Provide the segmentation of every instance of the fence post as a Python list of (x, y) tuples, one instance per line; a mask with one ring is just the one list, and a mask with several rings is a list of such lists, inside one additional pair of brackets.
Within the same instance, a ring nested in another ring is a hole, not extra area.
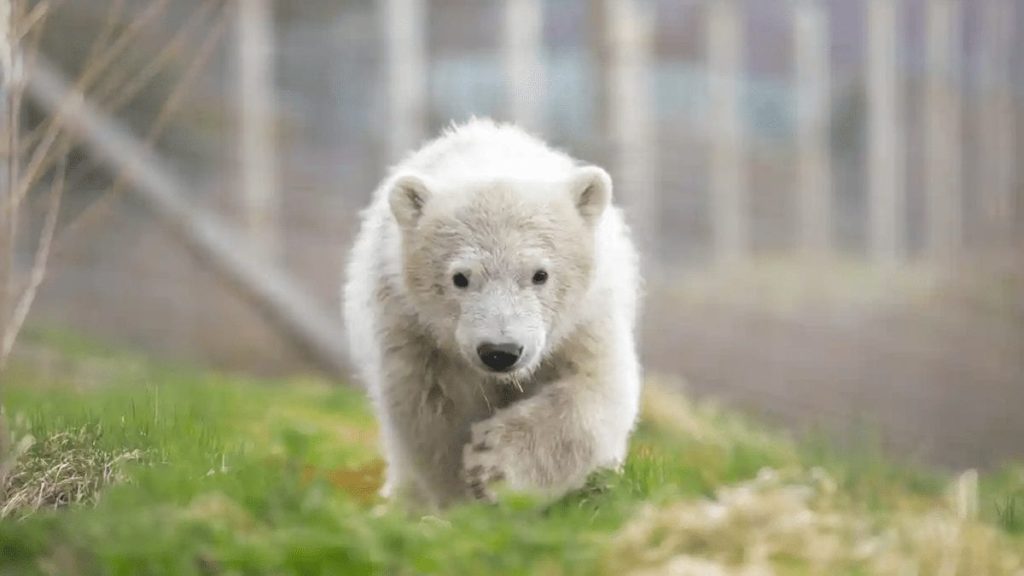
[(979, 54), (979, 77), (980, 89), (976, 101), (980, 130), (980, 152), (982, 181), (977, 186), (981, 193), (982, 230), (987, 244), (996, 245), (1008, 241), (1011, 233), (1015, 207), (1014, 202), (1015, 123), (1011, 80), (1014, 9), (1011, 2), (1006, 0), (987, 0), (980, 4), (982, 12)]
[(706, 36), (709, 77), (708, 85), (709, 93), (711, 144), (711, 168), (710, 181), (714, 258), (721, 264), (737, 263), (749, 258), (749, 206), (744, 125), (741, 108), (743, 86), (744, 54), (744, 42), (741, 15), (737, 0), (717, 0), (709, 4)]
[(272, 0), (239, 0), (237, 4), (238, 30), (238, 76), (239, 122), (238, 143), (240, 152), (239, 199), (244, 230), (255, 253), (270, 259), (278, 257), (280, 246), (278, 179), (277, 173), (275, 135), (274, 25)]
[(599, 18), (603, 28), (601, 32), (606, 46), (604, 101), (606, 105), (607, 127), (613, 150), (611, 168), (616, 181), (616, 193), (627, 210), (636, 240), (644, 254), (654, 262), (653, 254), (658, 236), (658, 220), (654, 194), (657, 189), (655, 182), (656, 166), (653, 123), (654, 107), (650, 84), (650, 73), (653, 23), (649, 5), (639, 0), (602, 0), (599, 9), (603, 11)]
[(794, 34), (794, 47), (797, 90), (799, 170), (799, 242), (805, 256), (819, 258), (827, 254), (831, 247), (831, 232), (832, 228), (831, 207), (832, 185), (830, 145), (830, 83), (829, 32), (827, 8), (820, 0), (798, 0), (795, 5)]
[(961, 19), (961, 2), (957, 0), (929, 0), (926, 6), (927, 77), (926, 82), (924, 134), (926, 206), (926, 251), (931, 260), (940, 261), (952, 258), (959, 252), (962, 241), (962, 160), (960, 144), (961, 133), (960, 56), (962, 50)]
[(14, 80), (14, 36), (13, 31), (14, 19), (13, 0), (0, 0), (0, 82), (0, 145), (4, 151), (3, 160), (0, 164), (0, 337), (5, 332), (8, 311), (12, 310), (15, 296), (14, 277), (15, 248), (17, 236), (17, 201), (14, 197), (13, 167), (16, 157), (11, 143), (13, 134), (11, 123), (15, 103), (12, 99), (17, 91), (13, 86)]
[(508, 114), (510, 118), (526, 129), (538, 133), (544, 133), (544, 108), (546, 89), (543, 56), (543, 13), (541, 0), (505, 0), (505, 7), (502, 49), (506, 81)]
[(903, 0), (869, 0), (867, 19), (867, 62), (869, 113), (868, 169), (869, 173), (869, 244), (871, 257), (878, 265), (889, 266), (896, 265), (905, 254), (905, 153), (904, 102), (898, 74), (898, 12), (904, 8)]
[(426, 123), (426, 68), (425, 11), (424, 0), (381, 0), (380, 16), (386, 45), (385, 49), (386, 59), (383, 90), (387, 95), (387, 111), (385, 121), (386, 154), (388, 163), (397, 161), (419, 144), (423, 136)]

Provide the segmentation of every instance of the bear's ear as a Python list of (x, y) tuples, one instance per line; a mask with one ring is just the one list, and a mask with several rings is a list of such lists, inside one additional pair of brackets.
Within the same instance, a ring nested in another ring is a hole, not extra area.
[(578, 169), (569, 182), (573, 202), (580, 214), (587, 223), (592, 225), (596, 223), (610, 203), (612, 195), (612, 184), (611, 179), (607, 172), (598, 166), (587, 166)]
[(405, 174), (397, 177), (393, 182), (389, 194), (389, 203), (391, 211), (399, 225), (404, 228), (411, 228), (415, 227), (423, 211), (424, 206), (431, 196), (430, 190), (422, 177), (411, 174)]

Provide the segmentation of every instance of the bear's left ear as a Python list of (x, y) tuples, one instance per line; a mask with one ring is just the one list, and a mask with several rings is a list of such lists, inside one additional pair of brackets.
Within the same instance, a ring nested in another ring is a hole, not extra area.
[(594, 226), (610, 203), (612, 195), (612, 184), (611, 179), (607, 172), (598, 166), (587, 166), (578, 169), (570, 179), (570, 189), (574, 204), (582, 217), (589, 224)]
[(412, 174), (404, 174), (394, 179), (389, 192), (389, 205), (392, 213), (399, 225), (405, 228), (414, 228), (422, 214), (424, 206), (431, 196), (430, 189), (422, 177)]

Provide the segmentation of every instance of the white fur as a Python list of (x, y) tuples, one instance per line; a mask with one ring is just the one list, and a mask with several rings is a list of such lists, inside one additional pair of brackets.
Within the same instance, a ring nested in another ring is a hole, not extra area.
[[(502, 481), (511, 489), (556, 496), (581, 486), (593, 470), (621, 465), (638, 411), (641, 375), (633, 340), (639, 289), (637, 256), (619, 210), (610, 205), (611, 181), (600, 168), (584, 167), (513, 126), (476, 119), (449, 130), (394, 167), (362, 215), (362, 226), (347, 268), (344, 309), (351, 351), (380, 419), (384, 449), (389, 465), (384, 492), (436, 507), (469, 497), (492, 498), (492, 484)], [(474, 352), (481, 342), (511, 340), (523, 346), (523, 357), (510, 374), (491, 374)], [(465, 289), (452, 286), (451, 276), (463, 272), (471, 282)], [(543, 286), (531, 280), (540, 268), (551, 274)]]

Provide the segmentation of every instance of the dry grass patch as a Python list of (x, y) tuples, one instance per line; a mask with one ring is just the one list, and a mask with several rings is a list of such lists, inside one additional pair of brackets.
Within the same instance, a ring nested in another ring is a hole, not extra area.
[(964, 575), (1024, 575), (1024, 553), (1009, 542), (1005, 534), (973, 518), (955, 498), (949, 505), (938, 505), (927, 511), (897, 511), (883, 517), (862, 511), (847, 499), (827, 473), (819, 469), (806, 473), (783, 473), (765, 469), (754, 480), (720, 488), (712, 499), (678, 502), (670, 506), (646, 507), (614, 537), (608, 565), (610, 574), (651, 575), (713, 575), (832, 574), (860, 573), (884, 575), (923, 574)]
[(95, 502), (104, 487), (125, 481), (122, 464), (140, 459), (141, 453), (137, 450), (120, 451), (105, 449), (100, 446), (101, 429), (86, 426), (58, 432), (41, 439), (36, 439), (24, 432), (26, 427), (17, 422), (12, 427), (5, 416), (0, 415), (0, 519), (11, 517), (23, 518), (41, 509), (59, 508), (73, 504), (90, 504)]

